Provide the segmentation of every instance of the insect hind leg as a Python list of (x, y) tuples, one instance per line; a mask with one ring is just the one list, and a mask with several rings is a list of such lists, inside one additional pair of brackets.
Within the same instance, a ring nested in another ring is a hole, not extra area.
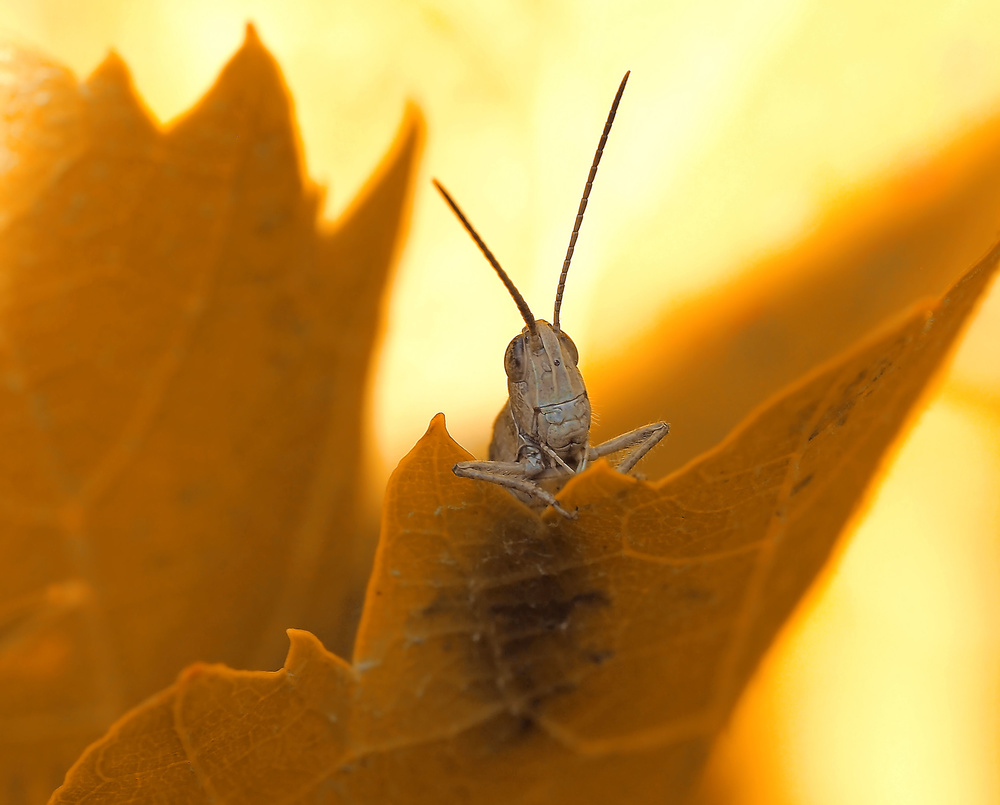
[(670, 424), (663, 422), (658, 422), (631, 431), (592, 447), (588, 452), (588, 461), (632, 448), (632, 452), (616, 465), (615, 469), (623, 473), (627, 473), (654, 447), (669, 433)]

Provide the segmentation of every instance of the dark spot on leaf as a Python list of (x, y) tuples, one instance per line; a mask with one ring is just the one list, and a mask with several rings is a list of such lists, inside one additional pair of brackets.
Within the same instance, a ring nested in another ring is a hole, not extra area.
[(813, 478), (813, 474), (809, 474), (797, 482), (792, 488), (790, 493), (793, 497), (797, 494), (809, 484)]

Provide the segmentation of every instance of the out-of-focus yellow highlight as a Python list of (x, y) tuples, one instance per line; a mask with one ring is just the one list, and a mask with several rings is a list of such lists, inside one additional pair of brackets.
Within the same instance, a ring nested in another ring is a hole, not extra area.
[[(584, 356), (607, 357), (686, 296), (711, 285), (724, 286), (757, 258), (789, 247), (827, 212), (892, 174), (925, 163), (947, 140), (1000, 110), (1000, 7), (992, 0), (956, 4), (841, 2), (628, 2), (610, 12), (599, 2), (525, 6), (523, 11), (456, 2), (223, 2), (102, 0), (71, 7), (57, 0), (9, 0), (0, 23), (85, 75), (114, 46), (133, 69), (139, 91), (162, 120), (191, 105), (238, 46), (248, 18), (279, 59), (295, 98), (310, 175), (331, 185), (330, 211), (342, 210), (392, 138), (406, 98), (416, 99), (427, 115), (429, 137), (410, 238), (387, 311), (386, 339), (371, 413), (378, 451), (375, 486), (441, 409), (458, 441), (481, 453), (504, 394), (502, 348), (521, 326), (515, 309), (485, 262), (429, 186), (431, 174), (446, 183), (541, 317), (546, 317), (587, 167), (616, 84), (626, 68), (633, 72), (584, 223), (564, 308), (565, 324)], [(998, 804), (1000, 633), (997, 568), (999, 411), (945, 398), (922, 418), (832, 579), (769, 662), (736, 730), (739, 751), (719, 780), (736, 774), (728, 802)], [(1000, 292), (994, 291), (951, 380), (997, 396), (1000, 391)]]
[(752, 688), (736, 718), (715, 773), (726, 778), (724, 802), (749, 804), (874, 802), (936, 805), (943, 802), (994, 803), (1000, 791), (997, 715), (1000, 711), (1000, 639), (995, 614), (1000, 611), (1000, 506), (996, 492), (1000, 466), (1000, 417), (973, 415), (944, 388), (944, 395), (924, 413), (887, 475), (867, 515), (825, 585), (813, 595)]

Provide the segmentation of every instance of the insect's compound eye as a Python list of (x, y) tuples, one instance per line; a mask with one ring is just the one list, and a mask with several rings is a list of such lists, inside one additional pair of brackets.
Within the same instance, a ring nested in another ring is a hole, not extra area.
[(563, 354), (568, 356), (574, 365), (577, 365), (579, 357), (577, 348), (575, 344), (569, 336), (560, 331), (559, 333), (560, 345), (563, 351)]
[(522, 376), (523, 363), (524, 359), (524, 336), (519, 335), (510, 342), (506, 350), (504, 358), (504, 365), (507, 376), (512, 379), (520, 380)]

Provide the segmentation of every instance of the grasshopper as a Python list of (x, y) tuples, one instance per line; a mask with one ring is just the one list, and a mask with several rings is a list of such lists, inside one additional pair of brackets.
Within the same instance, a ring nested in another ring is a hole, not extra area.
[(670, 431), (667, 423), (659, 422), (636, 429), (595, 446), (590, 446), (591, 407), (584, 381), (578, 366), (578, 350), (569, 336), (560, 329), (560, 311), (568, 271), (596, 173), (629, 75), (626, 71), (612, 105), (589, 172), (557, 286), (552, 323), (535, 319), (522, 295), (451, 196), (436, 179), (432, 181), (498, 275), (517, 306), (526, 326), (508, 345), (504, 358), (509, 398), (494, 423), (488, 461), (459, 462), (452, 469), (457, 476), (494, 483), (509, 489), (517, 498), (539, 510), (549, 505), (566, 518), (576, 519), (576, 513), (565, 510), (554, 496), (571, 476), (582, 471), (594, 459), (630, 450), (616, 465), (616, 469), (625, 474)]

